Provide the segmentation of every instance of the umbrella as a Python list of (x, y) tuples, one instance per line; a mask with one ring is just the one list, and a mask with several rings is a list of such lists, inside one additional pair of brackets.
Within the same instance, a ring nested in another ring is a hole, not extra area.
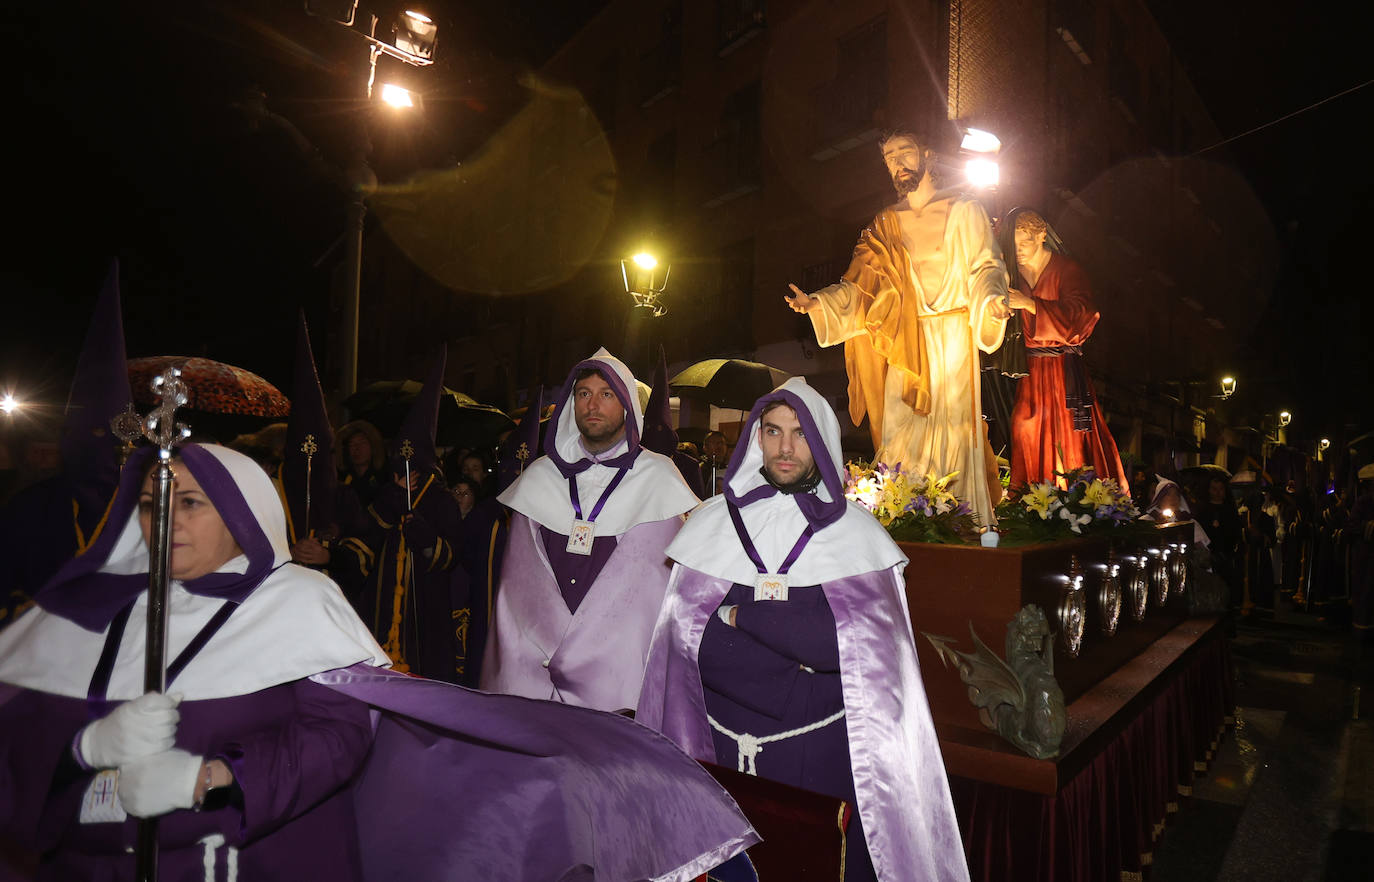
[(179, 367), (188, 392), (187, 408), (207, 413), (263, 417), (285, 417), (290, 412), (290, 402), (275, 386), (256, 374), (241, 368), (205, 358), (174, 356), (154, 356), (128, 360), (129, 379), (135, 404), (151, 407), (159, 402), (152, 388), (152, 380), (170, 367)]
[(747, 411), (753, 408), (755, 401), (790, 378), (786, 372), (761, 363), (737, 359), (708, 359), (691, 365), (670, 380), (670, 388), (678, 395), (722, 407)]
[(1180, 475), (1189, 477), (1194, 476), (1209, 478), (1216, 476), (1228, 481), (1232, 480), (1232, 474), (1225, 468), (1213, 463), (1209, 463), (1182, 468)]
[[(515, 427), (514, 420), (498, 408), (478, 402), (466, 394), (445, 387), (441, 396), (435, 444), (447, 447), (484, 447), (493, 445), (501, 434)], [(413, 380), (387, 380), (373, 382), (346, 399), (344, 403), (353, 418), (365, 420), (373, 425), (386, 437), (394, 435), (424, 384)]]

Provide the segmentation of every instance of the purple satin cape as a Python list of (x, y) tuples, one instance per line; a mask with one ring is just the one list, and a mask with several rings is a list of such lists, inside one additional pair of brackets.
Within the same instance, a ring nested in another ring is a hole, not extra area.
[(671, 573), (664, 551), (683, 524), (679, 517), (640, 524), (620, 535), (613, 552), (574, 613), (570, 612), (553, 572), (536, 525), (523, 514), (513, 514), (499, 592), (482, 667), (483, 690), (558, 701), (610, 711), (635, 708), (650, 641)]
[[(915, 882), (919, 880), (968, 880), (964, 850), (916, 656), (900, 570), (896, 567), (823, 583), (822, 587), (835, 618), (852, 769), (857, 805), (874, 867), (881, 882)], [(665, 734), (698, 760), (714, 761), (715, 755), (697, 660), (705, 625), (731, 587), (729, 582), (677, 565), (650, 649), (636, 720)]]
[(372, 752), (355, 785), (359, 843), (368, 882), (391, 880), (490, 880), (512, 882), (669, 879), (689, 881), (759, 840), (729, 795), (698, 765), (667, 740), (622, 716), (512, 696), (488, 694), (364, 665), (317, 674), (312, 679), (381, 710)]

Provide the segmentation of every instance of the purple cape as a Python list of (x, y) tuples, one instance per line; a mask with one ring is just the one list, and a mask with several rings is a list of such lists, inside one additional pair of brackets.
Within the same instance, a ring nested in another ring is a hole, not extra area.
[(482, 669), (482, 689), (614, 711), (636, 706), (649, 644), (670, 574), (664, 550), (681, 527), (681, 518), (642, 523), (620, 535), (615, 549), (574, 613), (569, 612), (534, 522), (517, 512), (512, 519), (502, 578)]
[[(852, 770), (857, 805), (873, 864), (882, 882), (968, 879), (965, 855), (939, 747), (921, 678), (898, 567), (826, 582), (821, 585), (835, 618)], [(728, 592), (732, 583), (677, 565), (653, 636), (636, 721), (661, 731), (697, 759), (715, 761), (715, 750), (707, 716), (697, 657), (706, 624)]]

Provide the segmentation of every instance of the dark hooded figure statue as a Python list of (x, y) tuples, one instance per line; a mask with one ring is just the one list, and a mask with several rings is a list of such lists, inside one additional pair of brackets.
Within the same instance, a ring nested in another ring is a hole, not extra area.
[(455, 549), (461, 519), (455, 499), (447, 491), (437, 458), (435, 436), (446, 361), (446, 347), (440, 348), (425, 384), (393, 439), (389, 452), (393, 481), (379, 487), (368, 511), (374, 522), (369, 545), (375, 553), (375, 567), (363, 596), (361, 614), (398, 669), (433, 678), (456, 683), (467, 675), (467, 641), (470, 610), (468, 580)]
[(125, 350), (116, 262), (112, 263), (92, 315), (66, 405), (60, 445), (61, 471), (15, 494), (0, 512), (0, 548), (6, 562), (8, 584), (0, 603), (0, 628), (4, 627), (63, 563), (93, 543), (102, 530), (119, 479), (122, 443), (112, 430), (111, 420), (132, 406)]

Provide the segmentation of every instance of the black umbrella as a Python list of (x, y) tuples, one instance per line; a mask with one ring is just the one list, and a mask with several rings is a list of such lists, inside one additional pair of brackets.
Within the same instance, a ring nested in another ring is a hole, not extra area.
[[(515, 427), (514, 420), (498, 408), (478, 402), (466, 394), (445, 387), (441, 396), (435, 444), (447, 447), (486, 447), (494, 445), (502, 433)], [(391, 437), (398, 429), (424, 384), (413, 380), (374, 381), (344, 401), (353, 418), (365, 420), (373, 425), (385, 436)]]
[(755, 401), (790, 378), (786, 372), (761, 363), (737, 359), (708, 359), (689, 366), (669, 381), (670, 389), (680, 396), (722, 407), (747, 411), (751, 409)]

